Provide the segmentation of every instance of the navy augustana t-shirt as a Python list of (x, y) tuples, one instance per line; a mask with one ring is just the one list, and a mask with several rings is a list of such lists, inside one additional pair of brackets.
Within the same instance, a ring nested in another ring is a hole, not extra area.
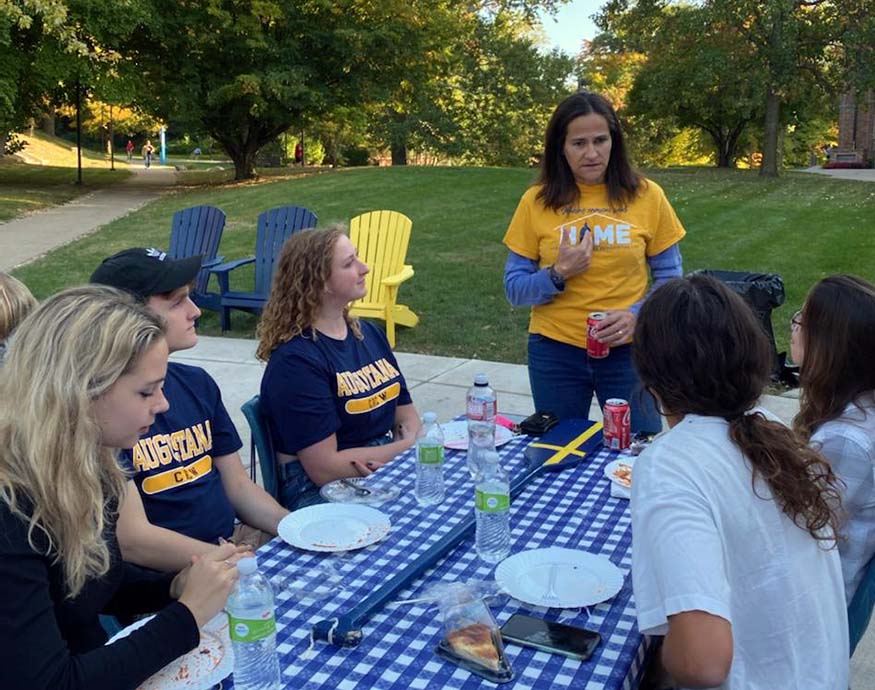
[(170, 362), (163, 387), (171, 409), (157, 417), (150, 429), (130, 451), (122, 451), (122, 461), (133, 477), (141, 495), (147, 517), (151, 523), (207, 542), (216, 543), (219, 537), (229, 538), (233, 533), (235, 512), (224, 490), (219, 472), (214, 465), (213, 459), (238, 451), (243, 444), (222, 402), (219, 388), (213, 379), (201, 368)]
[(261, 384), (261, 402), (275, 448), (279, 452), (291, 455), (336, 433), (338, 450), (365, 445), (369, 441), (384, 435), (393, 428), (397, 406), (411, 403), (410, 394), (384, 333), (370, 322), (360, 321), (363, 340), (358, 340), (350, 329), (345, 340), (337, 340), (321, 333), (314, 339), (310, 330), (281, 345), (271, 354)]

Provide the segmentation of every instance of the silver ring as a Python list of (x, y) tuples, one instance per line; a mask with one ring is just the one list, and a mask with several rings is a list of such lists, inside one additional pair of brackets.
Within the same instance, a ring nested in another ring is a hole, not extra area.
[(623, 335), (623, 331), (621, 328), (618, 333), (621, 337)]

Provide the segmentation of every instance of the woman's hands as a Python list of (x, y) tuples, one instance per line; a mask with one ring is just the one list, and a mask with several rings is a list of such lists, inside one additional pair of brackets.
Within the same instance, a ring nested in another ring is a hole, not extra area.
[(238, 577), (236, 563), (245, 553), (233, 544), (226, 543), (209, 553), (202, 556), (192, 556), (192, 565), (180, 572), (171, 585), (171, 594), (180, 589), (179, 601), (189, 609), (200, 628), (224, 608), (228, 596)]
[(601, 322), (596, 332), (596, 336), (598, 340), (610, 346), (615, 346), (631, 342), (635, 327), (636, 321), (636, 316), (629, 310), (613, 310), (605, 312), (605, 317)]
[(578, 244), (574, 245), (570, 244), (570, 228), (563, 228), (560, 240), (557, 258), (553, 266), (554, 270), (566, 281), (573, 276), (586, 271), (589, 266), (592, 257), (593, 245), (592, 233), (588, 231), (583, 233), (583, 236)]

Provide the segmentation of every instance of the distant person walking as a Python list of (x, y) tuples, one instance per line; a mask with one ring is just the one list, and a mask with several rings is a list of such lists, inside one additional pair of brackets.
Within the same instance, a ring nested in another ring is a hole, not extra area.
[(299, 140), (295, 148), (294, 154), (295, 164), (303, 164), (303, 142)]
[(146, 168), (149, 168), (151, 165), (154, 152), (154, 148), (150, 140), (147, 140), (142, 148), (142, 155), (144, 159), (144, 164)]
[(134, 145), (133, 141), (129, 139), (127, 142), (126, 147), (127, 159), (128, 163), (131, 163), (134, 149)]

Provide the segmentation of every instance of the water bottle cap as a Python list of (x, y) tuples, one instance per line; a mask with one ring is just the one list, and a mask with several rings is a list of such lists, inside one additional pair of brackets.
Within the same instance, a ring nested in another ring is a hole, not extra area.
[(482, 386), (488, 386), (488, 376), (484, 373), (476, 373), (474, 380), (475, 385)]
[(237, 563), (237, 567), (240, 575), (245, 576), (250, 575), (257, 571), (258, 565), (257, 558), (254, 556), (240, 559)]
[(432, 424), (437, 421), (437, 417), (436, 413), (432, 412), (425, 412), (423, 415), (422, 420), (424, 424)]

